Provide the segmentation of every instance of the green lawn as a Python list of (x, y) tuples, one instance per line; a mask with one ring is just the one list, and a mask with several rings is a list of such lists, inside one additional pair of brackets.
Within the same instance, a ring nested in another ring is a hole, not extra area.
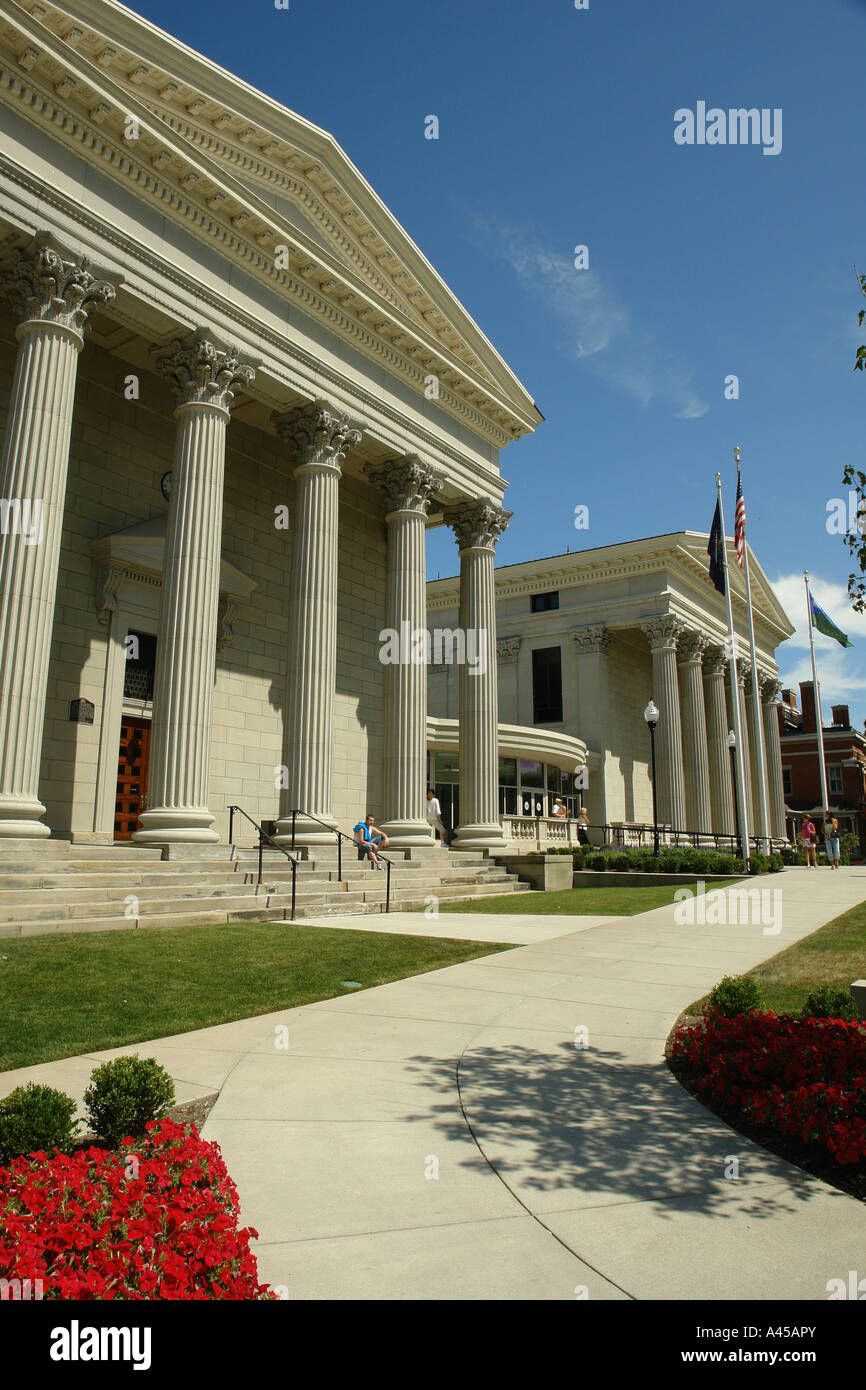
[[(800, 1012), (810, 991), (821, 986), (829, 985), (847, 989), (853, 981), (866, 977), (866, 902), (863, 902), (747, 973), (757, 982), (761, 993), (761, 1008), (780, 1014), (794, 1014)], [(706, 1000), (701, 999), (690, 1006), (686, 1013), (699, 1014)]]
[(435, 939), (279, 923), (237, 924), (3, 939), (0, 948), (0, 1071), (147, 1040), (352, 993), (340, 982), (356, 981), (367, 988), (511, 948), (507, 945)]
[[(548, 892), (534, 892), (530, 894), (505, 894), (487, 898), (474, 898), (464, 902), (443, 902), (438, 905), (440, 913), (457, 913), (472, 912), (498, 914), (517, 914), (594, 915), (629, 916), (672, 903), (677, 888), (689, 885), (627, 885), (620, 887), (612, 885)], [(740, 880), (713, 880), (713, 889)]]

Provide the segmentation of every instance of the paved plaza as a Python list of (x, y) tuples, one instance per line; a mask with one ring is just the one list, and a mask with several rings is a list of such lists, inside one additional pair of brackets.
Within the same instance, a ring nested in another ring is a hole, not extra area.
[[(203, 1133), (218, 1142), (241, 1195), (243, 1221), (257, 1228), (260, 1275), (293, 1299), (827, 1299), (826, 1282), (861, 1267), (866, 1246), (866, 1208), (860, 1203), (746, 1141), (697, 1103), (671, 1076), (662, 1057), (665, 1039), (679, 1012), (724, 976), (750, 969), (866, 898), (866, 869), (850, 868), (835, 873), (794, 868), (762, 884), (783, 890), (781, 932), (768, 936), (759, 925), (681, 926), (669, 906), (628, 918), (394, 914), (386, 930), (522, 943), (516, 949), (328, 1001), (128, 1047), (3, 1074), (0, 1094), (28, 1079), (49, 1081), (80, 1098), (95, 1061), (130, 1051), (157, 1058), (175, 1078), (179, 1102), (221, 1090)], [(345, 919), (346, 928), (380, 930), (384, 923)], [(739, 1160), (739, 1180), (724, 1177), (732, 1156)]]

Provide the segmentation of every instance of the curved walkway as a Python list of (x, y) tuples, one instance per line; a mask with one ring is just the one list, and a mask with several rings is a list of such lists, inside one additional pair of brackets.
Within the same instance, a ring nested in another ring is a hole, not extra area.
[[(766, 935), (761, 925), (678, 925), (671, 907), (624, 919), (551, 919), (448, 914), (437, 920), (393, 916), (387, 927), (500, 939), (531, 940), (517, 949), (330, 1001), (113, 1051), (154, 1054), (182, 1084), (177, 1099), (222, 1088), (203, 1133), (219, 1143), (240, 1193), (244, 1220), (259, 1230), (259, 1273), (291, 1298), (504, 1299), (825, 1299), (827, 1281), (863, 1267), (866, 1207), (741, 1138), (679, 1088), (662, 1060), (665, 1037), (679, 1012), (724, 975), (746, 971), (866, 897), (866, 870), (802, 871), (760, 881), (763, 888), (781, 891), (781, 931)], [(25, 1070), (74, 1091), (73, 1070), (94, 1065), (84, 1057)]]

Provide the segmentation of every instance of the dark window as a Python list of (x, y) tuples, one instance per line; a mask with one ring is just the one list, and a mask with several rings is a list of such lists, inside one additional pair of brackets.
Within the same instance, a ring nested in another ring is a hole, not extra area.
[(124, 683), (124, 699), (152, 700), (156, 651), (156, 636), (132, 631), (126, 636), (126, 661)]
[(561, 649), (557, 647), (533, 650), (532, 655), (534, 724), (562, 721), (563, 716), (561, 666)]
[(539, 612), (559, 609), (559, 591), (550, 592), (531, 595), (531, 612), (535, 613)]
[(782, 768), (783, 791), (785, 796), (790, 797), (792, 793), (792, 776), (790, 768)]
[(828, 766), (828, 771), (829, 785), (828, 789), (830, 794), (838, 796), (842, 795), (843, 791), (843, 774), (841, 766)]

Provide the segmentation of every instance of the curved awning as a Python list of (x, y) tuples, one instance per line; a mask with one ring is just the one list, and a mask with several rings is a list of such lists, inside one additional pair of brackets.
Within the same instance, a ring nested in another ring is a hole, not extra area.
[[(498, 724), (498, 756), (542, 761), (569, 773), (587, 764), (587, 747), (583, 741), (560, 732), (535, 727)], [(459, 744), (459, 720), (427, 716), (427, 746), (431, 752), (457, 752)]]

